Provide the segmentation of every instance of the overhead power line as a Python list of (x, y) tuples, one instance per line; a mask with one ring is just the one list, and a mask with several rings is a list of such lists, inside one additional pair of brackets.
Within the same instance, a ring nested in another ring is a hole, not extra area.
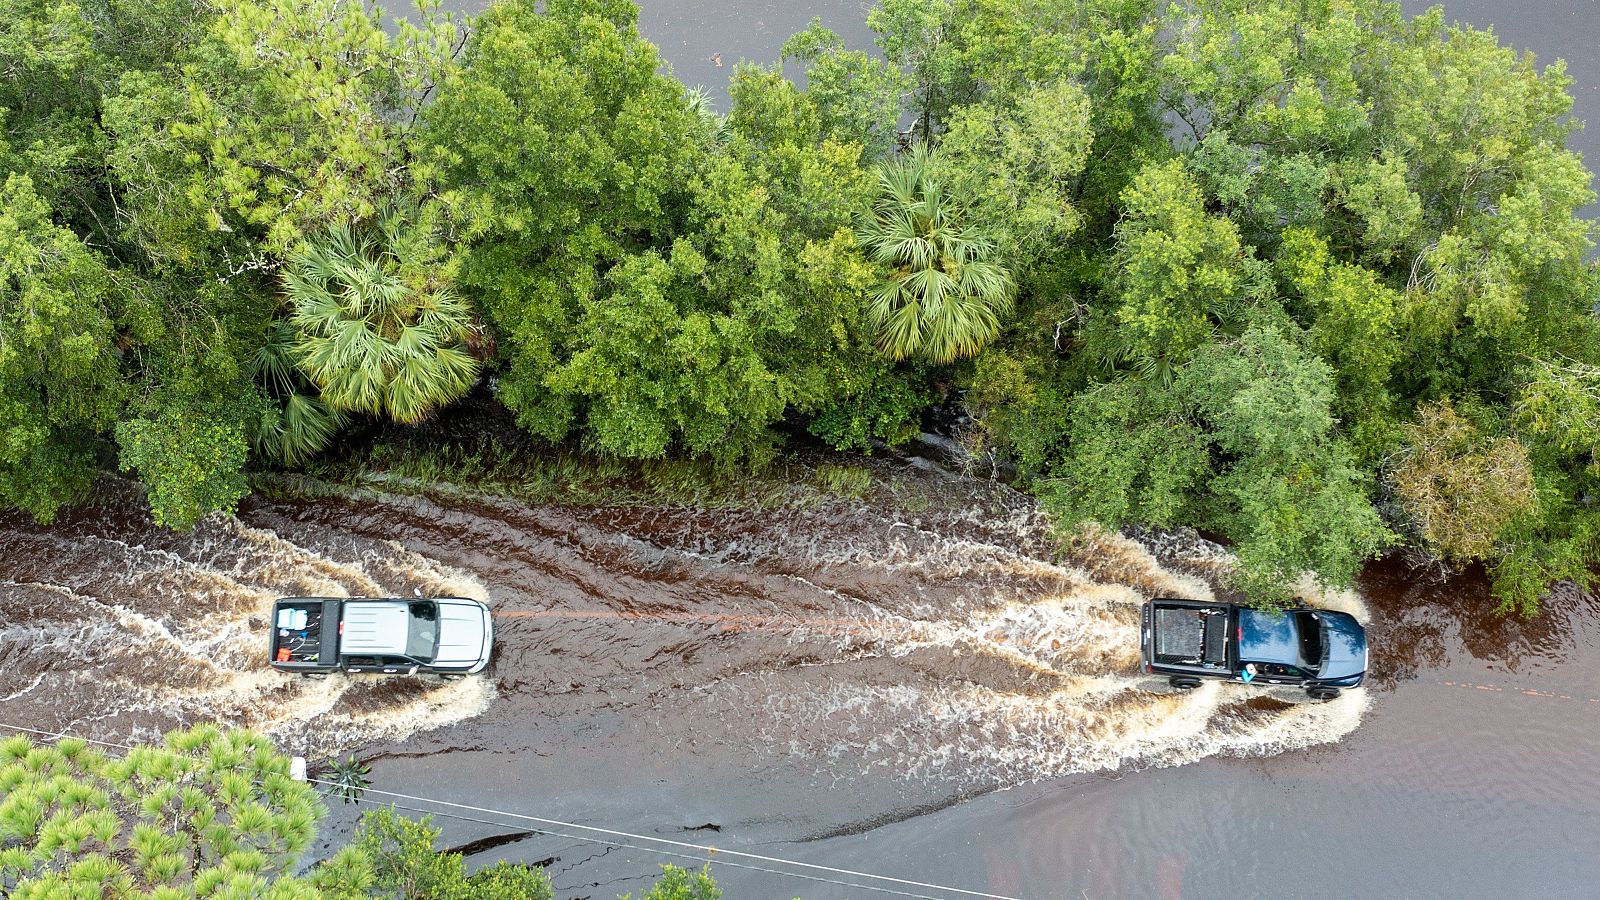
[[(591, 826), (472, 805), (367, 787), (365, 793), (536, 823), (549, 827), (533, 831), (572, 840), (585, 841), (703, 862), (715, 861), (720, 865), (889, 894), (933, 900), (940, 899), (884, 887), (886, 883), (990, 900), (1021, 900), (1009, 896), (757, 854)], [(69, 737), (91, 744), (131, 751), (138, 749), (131, 745), (79, 736), (64, 731), (53, 732), (0, 722), (0, 727), (56, 740)], [(801, 868), (833, 875), (882, 882), (876, 885), (845, 882), (800, 872), (783, 871), (733, 862), (722, 857), (731, 857), (766, 863)], [(502, 827), (517, 827), (503, 821), (497, 822), (435, 809), (421, 809), (392, 802), (385, 804), (412, 811)], [(670, 851), (659, 846), (643, 846), (599, 838), (595, 834), (680, 848)], [(343, 787), (335, 782), (308, 777), (306, 782), (337, 788)], [(550, 827), (576, 830), (586, 834), (576, 835), (550, 831)], [(165, 748), (151, 746), (146, 749), (178, 754)]]
[[(843, 881), (805, 873), (789, 872), (741, 863), (718, 860), (717, 865), (828, 884), (926, 900), (942, 900), (938, 897), (884, 887)], [(583, 835), (570, 835), (544, 828), (531, 828), (532, 833), (562, 838), (585, 843), (593, 843), (657, 854), (688, 860), (697, 863), (710, 861), (699, 856), (657, 848), (645, 847)], [(436, 811), (389, 801), (380, 805), (428, 815), (435, 815), (499, 827), (522, 827), (456, 813)], [(370, 803), (359, 799), (357, 802)]]

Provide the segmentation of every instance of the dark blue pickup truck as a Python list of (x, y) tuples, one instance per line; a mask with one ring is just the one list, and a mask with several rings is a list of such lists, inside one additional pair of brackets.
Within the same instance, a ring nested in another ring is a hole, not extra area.
[(1339, 696), (1340, 689), (1358, 686), (1364, 679), (1367, 667), (1366, 631), (1352, 616), (1341, 612), (1308, 608), (1271, 612), (1231, 604), (1156, 597), (1144, 605), (1141, 632), (1142, 662), (1147, 673), (1167, 675), (1173, 688), (1185, 691), (1199, 686), (1203, 677), (1266, 685), (1302, 686), (1313, 700), (1327, 700)]

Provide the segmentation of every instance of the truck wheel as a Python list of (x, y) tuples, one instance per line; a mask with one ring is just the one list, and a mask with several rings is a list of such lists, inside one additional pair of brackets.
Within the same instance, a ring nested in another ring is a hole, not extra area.
[(1181, 691), (1189, 691), (1198, 688), (1201, 682), (1196, 678), (1182, 677), (1173, 677), (1168, 681), (1174, 690)]
[(1336, 699), (1340, 694), (1339, 689), (1328, 687), (1313, 687), (1307, 690), (1308, 696), (1313, 700), (1321, 702)]

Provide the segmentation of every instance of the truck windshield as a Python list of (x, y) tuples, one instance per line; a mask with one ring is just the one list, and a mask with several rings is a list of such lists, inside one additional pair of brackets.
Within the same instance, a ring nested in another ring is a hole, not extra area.
[(412, 601), (409, 605), (409, 624), (406, 652), (407, 656), (424, 663), (432, 661), (437, 651), (438, 637), (438, 608), (436, 602), (431, 601)]

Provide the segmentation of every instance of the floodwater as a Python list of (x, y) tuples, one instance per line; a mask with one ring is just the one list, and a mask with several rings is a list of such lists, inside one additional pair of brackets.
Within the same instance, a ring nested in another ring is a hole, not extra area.
[[(1011, 491), (884, 463), (872, 494), (756, 511), (653, 508), (575, 509), (493, 499), (331, 494), (315, 500), (253, 500), (180, 536), (150, 526), (131, 484), (108, 480), (95, 502), (44, 528), (14, 515), (0, 517), (0, 712), (5, 722), (121, 740), (202, 718), (247, 724), (312, 757), (353, 750), (373, 763), (375, 787), (493, 810), (467, 813), (410, 800), (402, 805), (469, 817), (442, 820), (452, 846), (530, 829), (510, 812), (1014, 897), (1353, 896), (1590, 896), (1600, 874), (1600, 611), (1591, 597), (1559, 591), (1537, 621), (1496, 620), (1479, 578), (1434, 583), (1394, 562), (1370, 568), (1357, 592), (1316, 597), (1371, 622), (1373, 683), (1325, 705), (1225, 684), (1175, 696), (1137, 671), (1137, 604), (1150, 595), (1215, 596), (1227, 555), (1196, 537), (1089, 537), (1058, 559), (1038, 513)], [(414, 591), (482, 596), (497, 612), (496, 660), (488, 676), (447, 683), (424, 679), (297, 679), (264, 666), (266, 609), (282, 593), (406, 595)], [(524, 836), (473, 856), (547, 863), (562, 898), (607, 897), (642, 887), (666, 856), (574, 838), (568, 828)], [(744, 864), (851, 883), (853, 887), (748, 869), (724, 855), (714, 867), (729, 897), (871, 897), (859, 878), (762, 862)], [(878, 886), (941, 899), (958, 894), (884, 882)]]
[[(642, 850), (639, 838), (531, 834), (505, 811), (1012, 897), (1595, 897), (1600, 861), (1600, 603), (1575, 591), (1558, 591), (1530, 623), (1496, 618), (1481, 575), (1440, 581), (1393, 560), (1368, 568), (1356, 594), (1321, 598), (1367, 618), (1374, 646), (1372, 683), (1327, 705), (1218, 685), (1178, 697), (1139, 677), (1133, 653), (1136, 603), (1155, 592), (1206, 597), (1227, 561), (1200, 540), (1098, 538), (1058, 560), (1035, 513), (1016, 495), (907, 469), (907, 492), (757, 512), (656, 509), (578, 510), (497, 500), (372, 496), (290, 501), (256, 499), (181, 536), (153, 528), (128, 483), (108, 480), (95, 502), (47, 527), (0, 515), (0, 721), (117, 739), (146, 737), (179, 723), (215, 718), (256, 728), (312, 757), (351, 750), (372, 761), (375, 787), (493, 809), (479, 813), (402, 801), (438, 813), (453, 846), (507, 834), (470, 862), (507, 858), (547, 864), (563, 900), (640, 892), (661, 862), (695, 863)], [(496, 660), (488, 676), (461, 681), (291, 678), (264, 666), (266, 616), (275, 595), (412, 593), (481, 596), (498, 612)], [(860, 0), (795, 4), (645, 0), (640, 24), (685, 81), (721, 90), (739, 58), (772, 61), (782, 40), (816, 14), (858, 48), (870, 47)], [(1446, 9), (1548, 59), (1567, 58), (1579, 117), (1600, 122), (1600, 9), (1594, 0), (1470, 1)], [(722, 855), (714, 869), (729, 898), (874, 897), (855, 876)], [(877, 881), (877, 888), (939, 899), (962, 895), (932, 887)], [(1600, 128), (1572, 139), (1593, 165), (1600, 156)], [(350, 820), (341, 809), (327, 841)]]

